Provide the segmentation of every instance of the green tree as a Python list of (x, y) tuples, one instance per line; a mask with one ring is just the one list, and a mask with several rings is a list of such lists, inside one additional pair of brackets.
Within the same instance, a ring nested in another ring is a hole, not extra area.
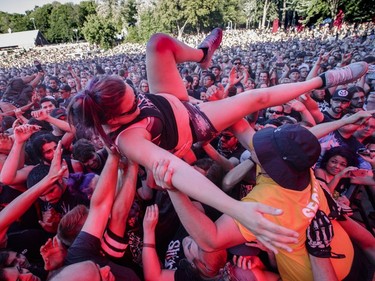
[(359, 0), (355, 1), (348, 0), (344, 0), (342, 4), (341, 3), (341, 7), (343, 7), (343, 11), (345, 12), (345, 16), (344, 20), (346, 21), (353, 22), (370, 22), (373, 18), (375, 14), (375, 8), (374, 1)]
[(46, 35), (48, 30), (50, 27), (50, 16), (53, 8), (53, 4), (47, 4), (40, 7), (35, 7), (34, 11), (31, 12), (29, 16), (30, 18), (34, 18), (36, 28), (40, 30), (42, 33)]
[(304, 21), (305, 24), (309, 24), (320, 23), (326, 18), (331, 16), (329, 6), (328, 6), (326, 1), (322, 0), (312, 0), (308, 5), (306, 9), (306, 18)]
[(9, 29), (13, 32), (17, 32), (29, 30), (33, 29), (32, 24), (26, 16), (21, 14), (10, 14), (2, 12), (0, 12), (0, 29), (2, 33), (7, 33)]
[(95, 14), (96, 14), (96, 9), (97, 5), (96, 5), (95, 1), (82, 1), (77, 5), (78, 9), (78, 26), (76, 27), (83, 27), (84, 24), (88, 15)]
[(179, 0), (175, 1), (171, 0), (161, 0), (157, 3), (157, 7), (155, 11), (155, 18), (166, 32), (173, 34), (177, 34), (178, 37), (181, 37), (188, 22), (188, 19), (185, 11), (182, 7), (184, 0)]
[(220, 13), (224, 16), (222, 16), (223, 21), (226, 25), (230, 20), (232, 23), (239, 24), (244, 24), (246, 21), (246, 15), (243, 9), (242, 10), (242, 5), (239, 0), (228, 0), (224, 1), (221, 1), (219, 9), (220, 9)]
[(73, 41), (74, 35), (73, 29), (77, 27), (78, 23), (78, 15), (76, 14), (72, 3), (68, 3), (63, 5), (60, 4), (53, 7), (50, 18), (50, 27), (47, 32), (47, 37), (49, 41), (54, 43), (63, 42)]
[(121, 15), (123, 18), (128, 27), (134, 27), (136, 24), (137, 23), (138, 11), (137, 7), (136, 2), (135, 0), (123, 0), (121, 4), (122, 9), (121, 10)]
[(88, 16), (86, 21), (83, 27), (82, 32), (85, 38), (89, 43), (98, 45), (104, 49), (108, 49), (113, 47), (115, 43), (115, 37), (117, 33), (115, 26), (111, 20), (100, 17), (92, 14)]

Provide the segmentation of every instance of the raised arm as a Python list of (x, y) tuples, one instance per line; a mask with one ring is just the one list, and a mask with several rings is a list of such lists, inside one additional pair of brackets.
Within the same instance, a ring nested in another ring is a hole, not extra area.
[(222, 183), (222, 187), (223, 191), (228, 192), (238, 183), (246, 176), (255, 165), (253, 161), (251, 159), (247, 159), (235, 167), (231, 170), (225, 175)]
[(25, 143), (30, 137), (34, 133), (40, 130), (40, 127), (36, 125), (26, 125), (28, 124), (19, 126), (14, 129), (14, 142), (11, 150), (9, 154), (4, 163), (0, 176), (0, 180), (3, 184), (10, 185), (14, 185), (26, 182), (27, 176), (31, 168), (20, 168), (23, 166), (24, 152)]
[(314, 134), (318, 139), (343, 126), (348, 124), (359, 123), (361, 124), (365, 122), (368, 118), (372, 118), (372, 115), (375, 111), (360, 111), (350, 116), (345, 118), (345, 117), (335, 121), (323, 123), (317, 125), (313, 127), (309, 128), (310, 132)]
[(82, 230), (100, 239), (102, 238), (112, 207), (116, 190), (118, 171), (119, 157), (112, 147), (111, 149), (108, 149), (109, 154), (106, 162), (98, 181), (92, 196), (90, 203), (90, 208), (88, 216)]
[(230, 160), (221, 155), (210, 143), (205, 143), (207, 144), (203, 144), (202, 147), (209, 157), (217, 163), (224, 168), (225, 171), (229, 171), (234, 168), (234, 167), (237, 163), (236, 164)]
[(144, 277), (145, 281), (173, 281), (175, 272), (174, 270), (170, 270), (162, 269), (155, 247), (155, 228), (157, 224), (159, 214), (158, 210), (158, 206), (156, 204), (147, 207), (143, 222), (144, 236), (143, 243), (142, 258)]
[(133, 203), (136, 190), (137, 177), (138, 169), (138, 165), (130, 161), (128, 161), (127, 169), (124, 173), (122, 185), (115, 199), (114, 203), (112, 207), (110, 219), (108, 227), (113, 233), (122, 238), (126, 229), (126, 224), (129, 212)]
[(55, 151), (54, 155), (49, 172), (43, 179), (31, 188), (21, 194), (7, 205), (0, 213), (0, 242), (6, 233), (10, 225), (26, 212), (39, 197), (44, 193), (48, 191), (48, 189), (52, 187), (54, 183), (62, 177), (67, 168), (66, 166), (61, 166), (61, 155), (62, 153), (61, 144), (59, 143)]
[(75, 129), (72, 125), (71, 127), (68, 122), (63, 120), (58, 119), (51, 116), (47, 113), (45, 109), (39, 109), (41, 110), (33, 111), (31, 113), (32, 117), (36, 118), (38, 120), (43, 120), (48, 122), (54, 125), (60, 129), (66, 132), (68, 132), (75, 133)]

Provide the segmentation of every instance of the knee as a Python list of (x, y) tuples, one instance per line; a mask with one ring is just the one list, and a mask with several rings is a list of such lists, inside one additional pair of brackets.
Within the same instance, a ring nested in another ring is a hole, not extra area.
[(147, 53), (150, 52), (159, 52), (171, 49), (173, 45), (172, 46), (173, 41), (170, 36), (167, 35), (163, 33), (156, 33), (151, 36), (147, 44), (146, 49)]

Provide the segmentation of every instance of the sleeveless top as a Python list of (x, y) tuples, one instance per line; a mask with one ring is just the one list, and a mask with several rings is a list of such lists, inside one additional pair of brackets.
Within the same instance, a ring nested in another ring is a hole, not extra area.
[(151, 135), (151, 141), (166, 150), (173, 150), (177, 146), (179, 134), (176, 121), (173, 110), (167, 99), (159, 95), (149, 94), (139, 94), (140, 104), (139, 102), (140, 114), (136, 118), (127, 124), (125, 124), (109, 134), (113, 142), (121, 132), (132, 125), (146, 118), (152, 118), (152, 122), (148, 123), (147, 130)]

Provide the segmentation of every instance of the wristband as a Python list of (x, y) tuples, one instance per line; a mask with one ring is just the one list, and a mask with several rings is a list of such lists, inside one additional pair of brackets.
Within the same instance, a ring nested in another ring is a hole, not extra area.
[(155, 244), (148, 243), (144, 243), (143, 246), (144, 247), (155, 248)]

